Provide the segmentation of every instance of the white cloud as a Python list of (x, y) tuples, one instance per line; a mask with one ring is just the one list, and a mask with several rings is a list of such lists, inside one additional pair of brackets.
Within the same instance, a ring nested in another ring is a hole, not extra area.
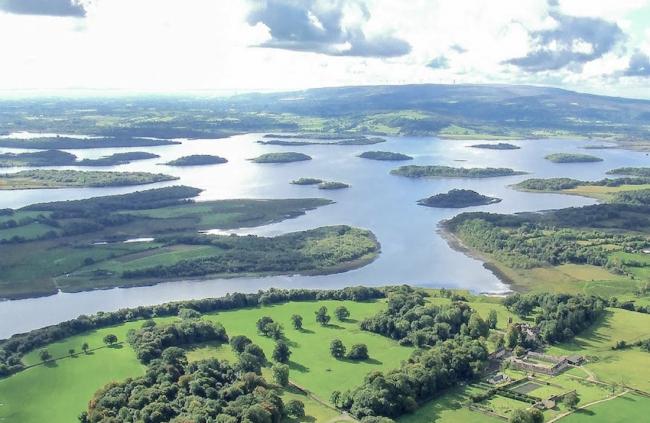
[[(388, 34), (409, 43), (412, 48), (408, 55), (385, 58), (361, 57), (336, 57), (306, 52), (250, 47), (271, 39), (269, 29), (262, 23), (252, 26), (245, 21), (253, 3), (246, 0), (221, 1), (200, 0), (87, 0), (86, 18), (68, 18), (0, 13), (0, 55), (9, 66), (0, 66), (0, 90), (79, 88), (172, 91), (195, 89), (226, 90), (288, 89), (335, 85), (436, 82), (480, 82), (558, 84), (591, 91), (617, 90), (611, 76), (625, 67), (633, 50), (650, 51), (650, 32), (635, 43), (628, 41), (625, 50), (612, 51), (584, 66), (581, 71), (567, 69), (527, 74), (502, 62), (525, 55), (531, 50), (531, 32), (555, 28), (557, 22), (549, 15), (548, 0), (471, 0), (459, 1), (437, 0), (411, 0), (407, 2), (388, 0), (365, 0), (362, 7), (344, 2), (342, 26), (361, 29), (370, 40)], [(650, 9), (650, 0), (559, 0), (559, 10), (566, 15), (594, 17), (618, 22), (625, 31), (636, 12)], [(650, 95), (637, 77), (637, 90), (627, 80), (620, 90), (620, 94)], [(584, 40), (575, 40), (571, 47), (572, 51), (589, 54), (595, 46)], [(426, 67), (435, 58), (443, 58), (447, 66)], [(315, 27), (324, 25), (315, 14), (308, 16)], [(346, 44), (336, 46), (345, 50)]]

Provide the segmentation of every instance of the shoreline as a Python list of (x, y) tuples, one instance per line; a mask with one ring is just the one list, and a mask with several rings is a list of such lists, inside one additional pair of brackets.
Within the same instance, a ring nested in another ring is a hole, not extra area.
[[(443, 219), (437, 226), (436, 232), (444, 239), (452, 250), (462, 253), (468, 257), (481, 261), (483, 267), (491, 272), (500, 281), (509, 288), (509, 292), (498, 294), (501, 295), (517, 292), (525, 292), (516, 283), (513, 279), (508, 276), (495, 264), (485, 255), (465, 245), (462, 240), (450, 231), (447, 227), (447, 221)], [(479, 295), (493, 295), (493, 293), (483, 292)]]

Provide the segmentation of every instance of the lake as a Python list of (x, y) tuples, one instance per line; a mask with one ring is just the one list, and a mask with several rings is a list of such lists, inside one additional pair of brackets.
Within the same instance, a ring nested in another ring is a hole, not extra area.
[[(269, 236), (326, 225), (345, 224), (371, 229), (383, 247), (379, 258), (365, 267), (341, 274), (314, 276), (284, 276), (168, 282), (153, 286), (59, 294), (47, 297), (0, 302), (0, 338), (73, 318), (79, 315), (171, 301), (222, 295), (229, 292), (250, 292), (271, 287), (328, 289), (354, 285), (410, 284), (433, 287), (464, 288), (476, 292), (504, 292), (509, 289), (478, 261), (450, 248), (436, 231), (439, 222), (463, 211), (481, 210), (504, 213), (540, 210), (594, 204), (592, 199), (559, 194), (538, 194), (517, 192), (507, 186), (531, 177), (569, 177), (588, 180), (604, 178), (607, 170), (622, 166), (647, 166), (650, 161), (645, 153), (613, 149), (584, 151), (585, 141), (566, 139), (508, 141), (523, 148), (503, 151), (468, 148), (481, 141), (442, 140), (434, 137), (386, 137), (388, 142), (367, 146), (276, 146), (258, 144), (261, 134), (246, 134), (218, 140), (182, 140), (182, 145), (136, 148), (68, 150), (81, 158), (95, 158), (117, 152), (146, 151), (158, 154), (161, 158), (134, 162), (127, 165), (80, 169), (161, 172), (181, 177), (178, 181), (134, 187), (4, 191), (0, 197), (0, 208), (15, 208), (34, 203), (115, 194), (169, 185), (182, 184), (204, 189), (198, 200), (238, 198), (281, 198), (322, 197), (331, 199), (336, 203), (309, 212), (304, 216), (261, 227), (229, 231), (242, 234), (250, 233)], [(390, 175), (389, 170), (404, 164), (441, 165), (469, 167), (507, 167), (531, 173), (526, 175), (480, 179), (412, 179)], [(482, 194), (504, 199), (500, 204), (462, 209), (440, 209), (417, 206), (418, 200), (454, 188), (472, 189)], [(159, 164), (189, 154), (215, 154), (229, 159), (227, 164), (192, 167), (172, 167)], [(292, 151), (308, 153), (314, 160), (281, 164), (257, 164), (246, 160), (263, 153)], [(553, 152), (588, 153), (602, 157), (605, 161), (594, 163), (557, 164), (544, 160), (544, 156)], [(329, 191), (319, 190), (314, 186), (296, 186), (288, 182), (301, 177), (314, 177), (351, 184), (349, 189)], [(384, 162), (358, 158), (359, 153), (371, 150), (383, 150), (403, 153), (413, 156), (415, 160), (400, 162)], [(0, 148), (0, 152), (19, 151)]]

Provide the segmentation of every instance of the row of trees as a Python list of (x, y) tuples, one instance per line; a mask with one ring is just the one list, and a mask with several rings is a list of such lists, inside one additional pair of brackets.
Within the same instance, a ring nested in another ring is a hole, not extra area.
[(472, 380), (480, 375), (487, 363), (488, 353), (486, 345), (482, 341), (459, 335), (457, 338), (444, 341), (429, 349), (418, 349), (399, 368), (386, 373), (374, 372), (367, 375), (362, 385), (349, 391), (343, 392), (335, 391), (330, 400), (338, 407), (349, 412), (357, 418), (363, 418), (367, 416), (381, 416), (393, 418), (415, 410), (419, 402), (433, 398), (442, 391), (460, 382)]
[(93, 330), (116, 325), (130, 321), (155, 317), (176, 316), (181, 309), (191, 309), (204, 313), (283, 303), (293, 301), (343, 300), (362, 301), (386, 297), (384, 288), (360, 287), (349, 287), (337, 290), (281, 289), (271, 289), (248, 294), (238, 293), (229, 294), (223, 297), (173, 302), (150, 306), (141, 306), (136, 308), (122, 309), (112, 312), (102, 312), (89, 316), (83, 315), (74, 319), (50, 326), (34, 330), (24, 334), (15, 335), (8, 339), (0, 342), (0, 377), (15, 373), (23, 368), (21, 357), (28, 352), (65, 338)]

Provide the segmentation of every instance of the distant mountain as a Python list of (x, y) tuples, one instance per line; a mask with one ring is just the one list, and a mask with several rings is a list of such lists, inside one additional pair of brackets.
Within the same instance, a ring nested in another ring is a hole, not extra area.
[[(467, 134), (453, 127), (449, 135), (471, 135), (472, 130), (482, 133), (508, 135), (529, 135), (546, 130), (558, 132), (565, 131), (596, 136), (610, 134), (632, 138), (643, 138), (649, 134), (648, 124), (650, 120), (650, 101), (585, 94), (556, 88), (506, 85), (447, 85), (419, 84), (421, 85), (365, 86), (312, 89), (294, 92), (239, 95), (223, 101), (235, 110), (256, 110), (277, 113), (290, 113), (303, 116), (316, 116), (333, 118), (349, 117), (361, 124), (374, 116), (403, 134), (437, 133), (452, 125), (459, 126), (469, 130)], [(349, 129), (360, 129), (353, 126)]]
[(0, 129), (14, 131), (54, 132), (111, 136), (178, 138), (217, 138), (243, 132), (302, 133), (321, 133), (351, 135), (436, 135), (444, 137), (470, 139), (500, 139), (530, 137), (574, 136), (578, 135), (615, 141), (634, 148), (645, 145), (650, 151), (650, 101), (593, 95), (546, 87), (502, 85), (444, 85), (423, 84), (417, 85), (339, 87), (276, 93), (256, 93), (214, 98), (182, 96), (178, 95), (107, 98), (81, 98), (0, 100)]

